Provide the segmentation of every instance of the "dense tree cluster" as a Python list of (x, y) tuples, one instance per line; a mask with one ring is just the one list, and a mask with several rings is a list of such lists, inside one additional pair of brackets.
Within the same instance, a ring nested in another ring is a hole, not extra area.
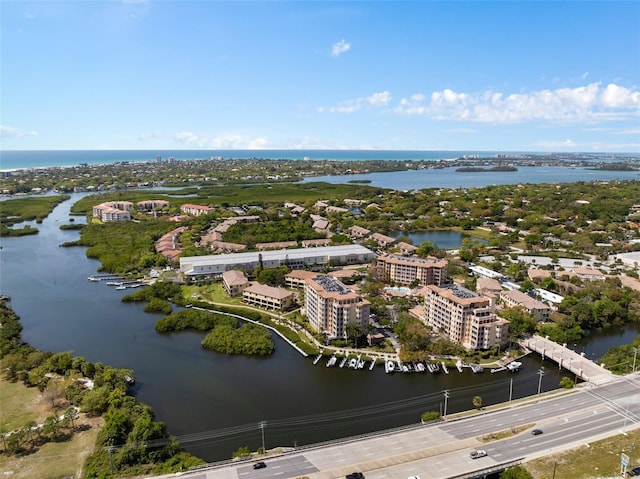
[(269, 332), (264, 327), (244, 322), (225, 314), (201, 310), (188, 309), (176, 312), (158, 321), (155, 327), (158, 332), (166, 332), (190, 330), (210, 331), (201, 344), (205, 348), (228, 354), (267, 355), (274, 353), (275, 346)]

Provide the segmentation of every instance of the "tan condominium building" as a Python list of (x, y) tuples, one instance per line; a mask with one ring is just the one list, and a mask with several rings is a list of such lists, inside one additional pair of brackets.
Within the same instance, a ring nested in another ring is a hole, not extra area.
[(318, 274), (314, 277), (305, 279), (304, 299), (305, 311), (310, 325), (318, 332), (325, 333), (331, 338), (343, 338), (347, 336), (347, 325), (358, 326), (363, 333), (369, 323), (370, 303), (335, 278), (327, 275)]
[(458, 342), (468, 349), (489, 349), (500, 345), (508, 341), (509, 322), (496, 316), (490, 305), (490, 300), (458, 285), (449, 285), (441, 287), (434, 285), (425, 286), (424, 322), (436, 331), (446, 334), (449, 340)]
[(244, 303), (262, 308), (281, 311), (289, 308), (293, 303), (294, 297), (293, 293), (283, 288), (264, 285), (255, 283), (245, 288), (242, 292), (242, 299)]
[(378, 277), (384, 281), (405, 285), (409, 285), (417, 279), (421, 285), (431, 285), (429, 284), (441, 285), (446, 282), (448, 260), (433, 258), (403, 257), (390, 254), (383, 254), (377, 258), (376, 265)]
[(512, 290), (507, 291), (502, 291), (500, 294), (500, 298), (506, 308), (514, 307), (523, 307), (537, 322), (548, 321), (551, 308), (546, 304), (520, 291)]

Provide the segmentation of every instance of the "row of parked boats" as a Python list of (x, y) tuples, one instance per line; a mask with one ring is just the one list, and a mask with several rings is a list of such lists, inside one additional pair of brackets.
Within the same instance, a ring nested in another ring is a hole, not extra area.
[(106, 285), (111, 286), (115, 286), (117, 290), (124, 290), (128, 288), (134, 289), (140, 287), (145, 286), (145, 284), (137, 280), (127, 280), (121, 277), (114, 275), (105, 274), (103, 275), (98, 275), (90, 276), (86, 279), (91, 282), (100, 282), (104, 281)]
[[(362, 355), (358, 355), (357, 357), (352, 357), (344, 356), (340, 361), (336, 354), (334, 354), (326, 361), (326, 367), (337, 367), (342, 368), (346, 367), (352, 369), (364, 369), (367, 361), (362, 359)], [(375, 367), (376, 363), (375, 357), (369, 364), (369, 370), (371, 370)], [(316, 364), (322, 359), (323, 355), (321, 352), (314, 360), (314, 364)]]

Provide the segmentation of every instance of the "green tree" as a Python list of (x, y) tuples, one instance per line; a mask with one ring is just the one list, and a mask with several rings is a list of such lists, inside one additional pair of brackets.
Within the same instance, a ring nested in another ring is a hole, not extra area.
[(522, 466), (518, 465), (510, 467), (504, 471), (499, 475), (500, 479), (533, 479), (533, 476)]
[(473, 405), (476, 409), (480, 409), (482, 408), (482, 404), (483, 402), (481, 397), (479, 396), (474, 396), (472, 401)]

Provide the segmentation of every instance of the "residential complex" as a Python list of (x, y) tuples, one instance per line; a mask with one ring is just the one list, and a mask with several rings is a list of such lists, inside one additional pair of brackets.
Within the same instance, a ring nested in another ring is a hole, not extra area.
[(522, 307), (537, 321), (547, 321), (549, 318), (550, 310), (551, 308), (546, 304), (533, 298), (525, 293), (515, 290), (511, 290), (509, 291), (502, 291), (500, 294), (500, 298), (505, 307)]
[(488, 349), (503, 344), (508, 340), (509, 322), (496, 316), (491, 308), (490, 300), (458, 285), (451, 285), (443, 286), (429, 285), (423, 289), (425, 293), (424, 306), (424, 322), (435, 330), (446, 334), (449, 340), (461, 343), (464, 347), (472, 349)]
[(244, 303), (261, 308), (280, 311), (288, 309), (293, 303), (295, 294), (283, 288), (254, 283), (247, 287), (242, 292), (242, 299)]
[(370, 303), (338, 280), (330, 276), (319, 274), (305, 279), (304, 300), (304, 305), (307, 318), (310, 324), (316, 331), (327, 334), (331, 338), (339, 338), (346, 337), (348, 324), (359, 326), (361, 332), (364, 332), (369, 322), (370, 308)]
[(377, 258), (376, 266), (378, 277), (386, 282), (392, 282), (396, 284), (409, 285), (416, 280), (423, 285), (431, 285), (429, 284), (441, 285), (446, 282), (448, 262), (444, 259), (430, 258), (405, 257), (388, 254), (383, 254)]
[(361, 245), (343, 245), (324, 247), (291, 249), (272, 251), (235, 253), (215, 255), (184, 257), (180, 258), (180, 271), (188, 278), (208, 277), (215, 278), (220, 277), (223, 272), (233, 269), (252, 271), (255, 267), (272, 268), (287, 266), (292, 269), (300, 269), (307, 268), (314, 269), (332, 265), (368, 264), (376, 257), (375, 253)]

